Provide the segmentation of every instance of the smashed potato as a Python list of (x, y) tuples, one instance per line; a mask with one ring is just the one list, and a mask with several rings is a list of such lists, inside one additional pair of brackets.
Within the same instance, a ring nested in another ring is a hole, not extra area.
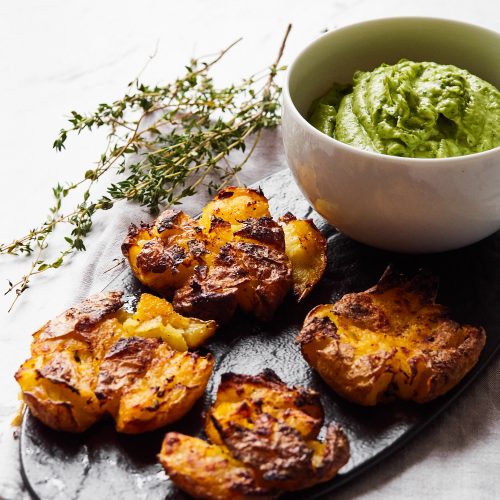
[(435, 303), (437, 291), (437, 279), (422, 272), (409, 279), (388, 269), (376, 286), (364, 292), (347, 294), (334, 304), (320, 305), (313, 309), (306, 318), (303, 328), (297, 339), (306, 360), (338, 394), (358, 404), (371, 405), (397, 398), (423, 403), (438, 397), (453, 388), (477, 362), (486, 338), (485, 331), (481, 328), (466, 325), (462, 326), (450, 319), (444, 307)]
[(317, 436), (323, 424), (323, 410), (318, 394), (314, 391), (298, 387), (287, 387), (272, 370), (268, 370), (257, 376), (252, 376), (229, 373), (222, 376), (215, 401), (213, 407), (208, 411), (205, 426), (206, 434), (213, 443), (224, 444), (218, 431), (214, 426), (215, 421), (219, 425), (223, 425), (235, 415), (244, 402), (243, 406), (259, 404), (262, 413), (268, 414), (297, 430), (304, 439), (312, 439)]
[(311, 390), (295, 387), (287, 387), (273, 371), (267, 370), (257, 376), (224, 374), (218, 390), (216, 400), (207, 413), (205, 431), (212, 445), (197, 438), (167, 432), (159, 458), (173, 482), (188, 493), (199, 498), (215, 499), (236, 498), (240, 499), (257, 498), (275, 498), (285, 491), (295, 491), (332, 479), (349, 458), (349, 445), (346, 437), (340, 428), (329, 424), (323, 443), (316, 439), (323, 423), (323, 411), (318, 394)]
[(174, 432), (168, 432), (164, 439), (159, 457), (160, 461), (175, 485), (195, 498), (221, 500), (271, 499), (279, 496), (277, 492), (263, 486), (259, 486), (255, 472), (241, 462), (233, 458), (226, 448), (216, 445), (210, 444), (201, 439)]
[(212, 355), (202, 356), (187, 351), (187, 347), (198, 345), (215, 331), (215, 323), (179, 316), (166, 301), (147, 294), (142, 295), (134, 315), (123, 311), (122, 292), (110, 292), (90, 297), (47, 323), (35, 333), (31, 348), (31, 357), (20, 367), (15, 376), (21, 388), (24, 401), (36, 417), (53, 429), (72, 432), (82, 432), (108, 413), (114, 418), (118, 432), (137, 433), (155, 429), (181, 418), (203, 394), (213, 367)]
[(292, 286), (297, 298), (302, 299), (320, 278), (324, 271), (326, 260), (326, 251), (323, 238), (311, 221), (296, 221), (290, 213), (283, 223), (283, 227), (271, 218), (267, 199), (261, 192), (253, 189), (231, 187), (223, 190), (205, 207), (199, 220), (195, 221), (181, 211), (169, 209), (162, 213), (151, 225), (131, 226), (122, 248), (134, 274), (142, 283), (173, 300), (174, 308), (182, 314), (224, 322), (228, 321), (238, 307), (262, 320), (269, 320)]

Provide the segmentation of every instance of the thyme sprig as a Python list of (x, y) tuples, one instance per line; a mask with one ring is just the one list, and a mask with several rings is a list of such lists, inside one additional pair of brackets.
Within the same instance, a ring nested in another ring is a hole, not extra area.
[[(194, 195), (202, 185), (212, 192), (227, 184), (243, 167), (253, 152), (259, 140), (261, 130), (274, 127), (280, 122), (280, 88), (275, 80), (277, 73), (285, 68), (279, 65), (291, 26), (288, 26), (276, 59), (265, 71), (255, 74), (238, 84), (217, 88), (209, 71), (240, 39), (224, 49), (209, 61), (205, 58), (192, 59), (185, 69), (185, 74), (169, 84), (150, 86), (139, 81), (139, 77), (129, 83), (124, 97), (109, 104), (101, 103), (93, 113), (85, 114), (73, 111), (69, 119), (70, 127), (61, 130), (53, 145), (58, 152), (65, 148), (68, 136), (103, 128), (107, 133), (107, 147), (94, 168), (87, 170), (80, 180), (71, 183), (59, 184), (53, 188), (54, 203), (45, 221), (22, 237), (0, 245), (0, 254), (34, 255), (27, 273), (14, 283), (10, 281), (6, 293), (15, 292), (13, 304), (29, 288), (32, 278), (47, 271), (59, 268), (73, 252), (86, 250), (84, 240), (93, 227), (95, 213), (114, 208), (120, 200), (134, 201), (156, 213), (162, 205), (177, 204), (186, 197)], [(113, 168), (115, 172), (115, 180), (108, 185), (103, 196), (93, 197), (93, 190), (97, 182)], [(73, 208), (65, 209), (68, 195), (79, 188), (82, 192), (80, 200)], [(54, 260), (43, 257), (49, 245), (59, 248)], [(227, 158), (232, 151), (241, 151), (242, 159), (232, 164)], [(53, 232), (62, 226), (63, 231)]]

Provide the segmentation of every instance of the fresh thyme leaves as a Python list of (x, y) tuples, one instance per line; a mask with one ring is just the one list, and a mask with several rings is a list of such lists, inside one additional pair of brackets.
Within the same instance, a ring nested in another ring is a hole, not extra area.
[[(212, 192), (227, 184), (248, 160), (259, 140), (261, 130), (274, 127), (280, 122), (280, 88), (275, 81), (276, 74), (283, 69), (279, 65), (291, 26), (288, 26), (275, 62), (264, 71), (243, 80), (240, 84), (219, 88), (214, 85), (210, 70), (239, 40), (223, 50), (211, 60), (204, 58), (191, 60), (184, 75), (170, 84), (151, 86), (141, 83), (138, 78), (131, 82), (124, 97), (110, 104), (100, 104), (95, 112), (85, 115), (72, 110), (69, 120), (71, 126), (61, 130), (52, 147), (59, 151), (64, 149), (69, 135), (102, 128), (107, 132), (108, 143), (95, 168), (87, 170), (81, 179), (73, 183), (59, 184), (53, 188), (54, 203), (46, 220), (39, 226), (20, 238), (0, 246), (0, 254), (26, 254), (34, 256), (27, 273), (14, 283), (9, 281), (8, 292), (16, 293), (13, 303), (28, 289), (33, 277), (62, 265), (66, 258), (75, 252), (85, 250), (84, 240), (92, 228), (95, 213), (111, 209), (121, 200), (135, 201), (156, 213), (161, 205), (178, 203), (184, 198), (195, 194), (202, 185)], [(92, 196), (95, 185), (112, 167), (116, 169), (116, 181), (108, 186), (105, 195), (97, 198)], [(71, 191), (82, 190), (80, 201), (67, 211), (65, 201)], [(51, 246), (59, 244), (57, 257), (53, 260), (43, 258), (50, 241)], [(226, 160), (233, 149), (243, 152), (242, 159), (235, 165)], [(62, 236), (53, 232), (63, 226)]]

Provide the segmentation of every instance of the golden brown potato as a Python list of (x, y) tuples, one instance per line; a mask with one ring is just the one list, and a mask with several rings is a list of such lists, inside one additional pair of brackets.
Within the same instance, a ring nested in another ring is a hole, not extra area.
[(347, 294), (334, 304), (316, 306), (309, 314), (297, 339), (306, 360), (337, 393), (350, 400), (363, 405), (372, 405), (395, 398), (415, 401), (421, 403), (429, 401), (445, 393), (455, 386), (476, 363), (485, 343), (486, 335), (482, 328), (459, 324), (449, 319), (445, 307), (435, 303), (437, 288), (437, 279), (421, 272), (410, 280), (388, 269), (377, 285), (364, 292)]
[(127, 237), (122, 245), (122, 252), (127, 257), (133, 272), (141, 282), (165, 296), (171, 297), (175, 290), (183, 286), (192, 274), (196, 266), (203, 264), (202, 256), (208, 252), (208, 242), (195, 221), (179, 210), (170, 209), (163, 212), (152, 225), (143, 224), (139, 227), (131, 224)]
[(214, 405), (207, 413), (205, 430), (208, 437), (213, 443), (223, 444), (221, 437), (213, 425), (213, 417), (217, 419), (221, 425), (235, 413), (242, 403), (255, 405), (259, 405), (263, 413), (269, 414), (278, 420), (283, 422), (297, 430), (304, 439), (314, 439), (318, 434), (323, 424), (323, 410), (318, 394), (311, 390), (299, 387), (290, 388), (280, 380), (273, 371), (268, 370), (257, 376), (252, 376), (229, 373), (222, 376)]
[(283, 300), (290, 287), (291, 266), (284, 252), (279, 252), (267, 246), (242, 243), (224, 245), (215, 260), (213, 267), (198, 266), (186, 286), (177, 291), (173, 300), (175, 308), (182, 313), (207, 319), (214, 318), (219, 322), (226, 322), (231, 318), (238, 306), (246, 312), (255, 314), (260, 320), (269, 320), (277, 307)]
[[(121, 309), (123, 304), (121, 292), (110, 292), (91, 297), (50, 321), (34, 334), (30, 358), (19, 369), (15, 377), (21, 387), (24, 400), (34, 415), (51, 428), (71, 432), (82, 432), (106, 414), (110, 414), (116, 421), (117, 431), (128, 433), (142, 432), (163, 426), (182, 417), (202, 395), (212, 371), (213, 361), (211, 355), (203, 357), (186, 351), (188, 346), (197, 345), (215, 331), (215, 323), (181, 317), (166, 301), (147, 294), (142, 295), (135, 314), (130, 314)], [(171, 347), (179, 344), (181, 339), (184, 343), (179, 350)]]
[(317, 228), (312, 220), (298, 220), (290, 212), (279, 219), (283, 226), (285, 241), (286, 253), (292, 264), (293, 290), (294, 294), (299, 301), (306, 297), (316, 284), (321, 278), (326, 268), (327, 262), (326, 253), (327, 245), (326, 240)]
[(207, 230), (210, 228), (214, 219), (220, 219), (229, 223), (233, 226), (240, 227), (242, 221), (249, 219), (259, 219), (263, 217), (270, 217), (268, 202), (262, 191), (249, 188), (229, 187), (220, 191), (213, 200), (204, 207), (199, 223), (201, 227)]
[(227, 450), (221, 446), (210, 444), (200, 439), (173, 432), (167, 433), (163, 442), (161, 451), (158, 457), (170, 478), (177, 486), (195, 498), (219, 500), (229, 500), (271, 499), (278, 497), (278, 492), (259, 485), (254, 471), (239, 461), (233, 458)]
[(160, 338), (177, 351), (184, 351), (198, 347), (215, 333), (217, 325), (213, 320), (205, 321), (194, 318), (183, 316), (174, 311), (172, 304), (155, 296), (145, 293), (138, 302), (136, 312), (127, 318), (122, 314), (124, 320), (123, 325), (128, 335), (147, 337)]
[[(143, 283), (167, 297), (173, 297), (174, 308), (183, 314), (223, 322), (228, 321), (238, 307), (262, 320), (270, 319), (292, 285), (298, 298), (305, 296), (322, 275), (326, 261), (325, 241), (310, 221), (292, 221), (293, 216), (289, 215), (282, 227), (271, 218), (267, 200), (261, 192), (253, 189), (229, 187), (223, 190), (204, 208), (199, 221), (195, 221), (182, 212), (171, 210), (164, 211), (151, 225), (131, 226), (122, 248), (136, 277)], [(285, 233), (291, 243), (290, 252), (285, 247)]]
[(253, 498), (258, 497), (273, 498), (285, 491), (295, 491), (332, 479), (349, 458), (349, 447), (347, 439), (341, 429), (334, 425), (328, 426), (323, 443), (316, 439), (323, 423), (323, 411), (318, 394), (313, 391), (297, 387), (289, 388), (270, 369), (256, 376), (229, 374), (223, 375), (215, 403), (208, 412), (206, 419), (206, 434), (213, 444), (208, 444), (198, 439), (173, 433), (167, 433), (159, 458), (174, 483), (192, 495), (201, 498)]

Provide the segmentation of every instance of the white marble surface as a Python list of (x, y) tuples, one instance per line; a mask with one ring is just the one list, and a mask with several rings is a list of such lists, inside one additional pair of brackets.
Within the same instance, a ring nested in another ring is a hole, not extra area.
[[(50, 147), (69, 110), (91, 110), (97, 103), (119, 97), (128, 81), (134, 78), (157, 45), (157, 54), (142, 77), (149, 82), (165, 81), (175, 76), (189, 57), (215, 51), (242, 35), (246, 40), (226, 58), (217, 71), (219, 81), (233, 80), (263, 67), (272, 60), (287, 22), (295, 24), (284, 59), (288, 62), (299, 49), (322, 31), (365, 19), (394, 15), (430, 15), (465, 20), (500, 31), (500, 4), (491, 0), (424, 0), (252, 1), (191, 0), (175, 1), (104, 1), (19, 0), (0, 3), (0, 92), (2, 103), (0, 143), (3, 181), (0, 185), (1, 214), (0, 241), (6, 241), (32, 227), (44, 216), (50, 200), (50, 187), (60, 180), (74, 178), (99, 156), (104, 138), (87, 136), (70, 142), (67, 153), (57, 154)], [(497, 359), (467, 393), (428, 429), (401, 451), (337, 494), (336, 498), (400, 499), (405, 498), (500, 498), (500, 359)], [(0, 498), (15, 499), (27, 497), (19, 473), (16, 441), (9, 423), (17, 407), (17, 388), (12, 375), (28, 353), (31, 333), (46, 320), (89, 293), (100, 289), (110, 278), (102, 273), (118, 254), (116, 244), (128, 222), (130, 211), (125, 215), (106, 215), (99, 220), (94, 234), (88, 242), (89, 252), (79, 255), (66, 267), (37, 281), (11, 314), (5, 314), (10, 298), (1, 296), (0, 362)], [(246, 169), (244, 180), (253, 181), (285, 166), (279, 134), (268, 134), (253, 162)], [(20, 275), (29, 263), (25, 259), (1, 258), (0, 284)], [(195, 210), (203, 200), (196, 198), (189, 201), (190, 209)], [(140, 209), (132, 209), (138, 218)]]

